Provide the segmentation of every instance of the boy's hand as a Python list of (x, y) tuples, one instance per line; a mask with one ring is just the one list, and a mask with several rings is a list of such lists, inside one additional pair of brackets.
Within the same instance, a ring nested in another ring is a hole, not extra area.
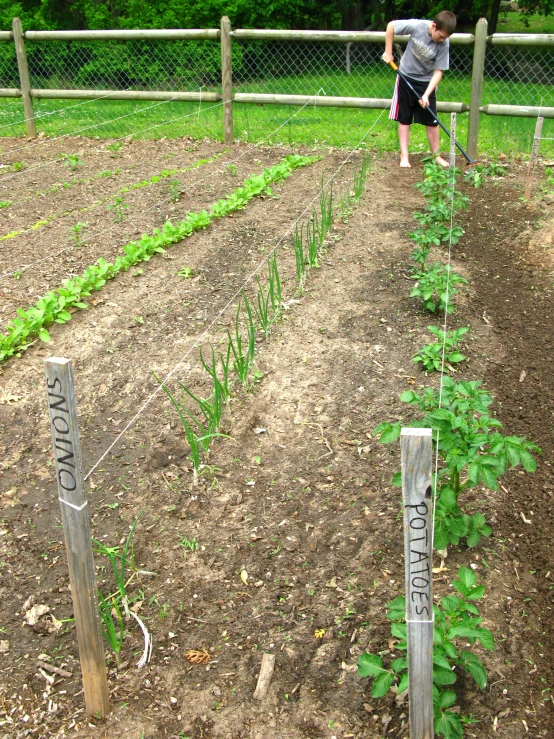
[(425, 93), (419, 101), (419, 103), (423, 109), (429, 106), (429, 100), (428, 93)]
[(394, 56), (393, 54), (386, 51), (382, 54), (382, 58), (384, 62), (388, 64), (389, 63), (394, 60)]

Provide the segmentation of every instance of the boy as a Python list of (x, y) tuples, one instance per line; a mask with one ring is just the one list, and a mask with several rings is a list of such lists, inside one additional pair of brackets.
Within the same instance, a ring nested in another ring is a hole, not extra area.
[(408, 148), (411, 125), (413, 121), (425, 125), (430, 148), (437, 164), (444, 167), (448, 167), (448, 162), (439, 155), (439, 136), (438, 125), (426, 107), (436, 112), (436, 101), (435, 90), (443, 76), (443, 72), (449, 69), (449, 38), (456, 28), (456, 17), (451, 11), (440, 11), (433, 21), (412, 19), (392, 21), (387, 25), (385, 51), (381, 58), (388, 63), (394, 59), (392, 51), (393, 47), (394, 35), (409, 35), (410, 39), (400, 62), (399, 69), (407, 77), (420, 97), (419, 101), (398, 74), (389, 118), (399, 121), (400, 167), (410, 167)]

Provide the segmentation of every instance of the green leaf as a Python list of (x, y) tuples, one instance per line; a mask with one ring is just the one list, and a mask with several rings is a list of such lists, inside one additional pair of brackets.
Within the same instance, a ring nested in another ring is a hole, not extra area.
[(466, 356), (459, 352), (452, 352), (448, 354), (447, 358), (449, 362), (453, 363), (457, 363), (463, 361), (467, 358)]
[(493, 651), (495, 646), (494, 638), (491, 632), (487, 629), (480, 626), (478, 639), (482, 646), (489, 651)]
[(358, 673), (359, 677), (363, 678), (371, 676), (372, 677), (376, 677), (385, 671), (383, 667), (381, 658), (373, 654), (364, 653), (359, 656), (357, 665), (358, 667)]
[(393, 682), (394, 678), (393, 673), (389, 672), (384, 672), (375, 679), (371, 693), (372, 698), (378, 698), (384, 696), (389, 690)]
[(411, 403), (418, 398), (417, 397), (417, 396), (413, 391), (409, 390), (400, 394), (399, 399), (403, 402), (407, 403)]
[(448, 685), (453, 684), (456, 680), (456, 676), (452, 670), (439, 667), (433, 667), (433, 682), (437, 685)]
[(474, 662), (464, 663), (465, 669), (469, 672), (477, 684), (482, 690), (486, 687), (487, 683), (487, 675), (485, 670), (481, 663)]
[(398, 694), (400, 694), (407, 690), (408, 690), (409, 684), (409, 679), (407, 674), (404, 674), (401, 679), (398, 686)]
[(463, 726), (460, 717), (456, 714), (450, 711), (444, 711), (435, 721), (435, 733), (443, 736), (447, 739), (461, 739), (463, 736)]
[(438, 653), (434, 653), (433, 658), (433, 664), (437, 666), (451, 671), (451, 666), (447, 658), (442, 654)]
[(395, 486), (396, 487), (402, 487), (402, 476), (401, 472), (396, 472), (393, 476), (391, 480), (391, 485)]
[(401, 431), (400, 424), (389, 425), (389, 428), (382, 431), (380, 437), (379, 441), (384, 444), (390, 443), (396, 440), (400, 435)]
[(50, 336), (47, 330), (43, 328), (40, 328), (38, 332), (38, 336), (41, 341), (48, 343), (50, 340)]
[(480, 532), (477, 530), (473, 530), (467, 537), (466, 542), (468, 547), (472, 547), (476, 546), (480, 542), (481, 536)]
[(485, 594), (486, 589), (484, 585), (480, 585), (473, 588), (466, 594), (466, 598), (470, 600), (477, 600), (482, 598)]
[(457, 697), (455, 691), (448, 690), (443, 692), (440, 696), (439, 703), (440, 708), (446, 709), (452, 706), (456, 701)]
[[(464, 567), (460, 567), (458, 571), (458, 576), (459, 580), (463, 585), (466, 589), (470, 589), (475, 585), (476, 581), (476, 574), (472, 569)], [(454, 585), (456, 588), (456, 584), (454, 581)]]
[(527, 472), (536, 472), (537, 463), (533, 456), (528, 452), (524, 450), (521, 450), (520, 453), (522, 465)]

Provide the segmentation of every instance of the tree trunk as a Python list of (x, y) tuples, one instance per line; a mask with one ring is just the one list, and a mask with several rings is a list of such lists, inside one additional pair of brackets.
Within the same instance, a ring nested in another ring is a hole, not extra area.
[(365, 3), (362, 1), (342, 0), (339, 3), (339, 8), (342, 16), (341, 23), (341, 30), (350, 30), (355, 31), (364, 30), (365, 26), (364, 21), (364, 15)]
[(501, 0), (492, 0), (490, 15), (488, 26), (488, 33), (492, 34), (496, 33), (497, 29), (498, 19)]

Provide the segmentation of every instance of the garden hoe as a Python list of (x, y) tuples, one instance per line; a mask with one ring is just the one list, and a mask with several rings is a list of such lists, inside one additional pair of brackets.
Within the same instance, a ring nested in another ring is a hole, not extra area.
[[(421, 99), (419, 95), (402, 72), (398, 68), (394, 61), (387, 62), (392, 68), (403, 80), (410, 89), (416, 96), (418, 100)], [(466, 160), (468, 167), (473, 167), (477, 165), (478, 161), (472, 159), (458, 142), (455, 138), (454, 143)], [(427, 107), (428, 110), (438, 125), (440, 126), (450, 139), (451, 138), (450, 133), (431, 108)]]

